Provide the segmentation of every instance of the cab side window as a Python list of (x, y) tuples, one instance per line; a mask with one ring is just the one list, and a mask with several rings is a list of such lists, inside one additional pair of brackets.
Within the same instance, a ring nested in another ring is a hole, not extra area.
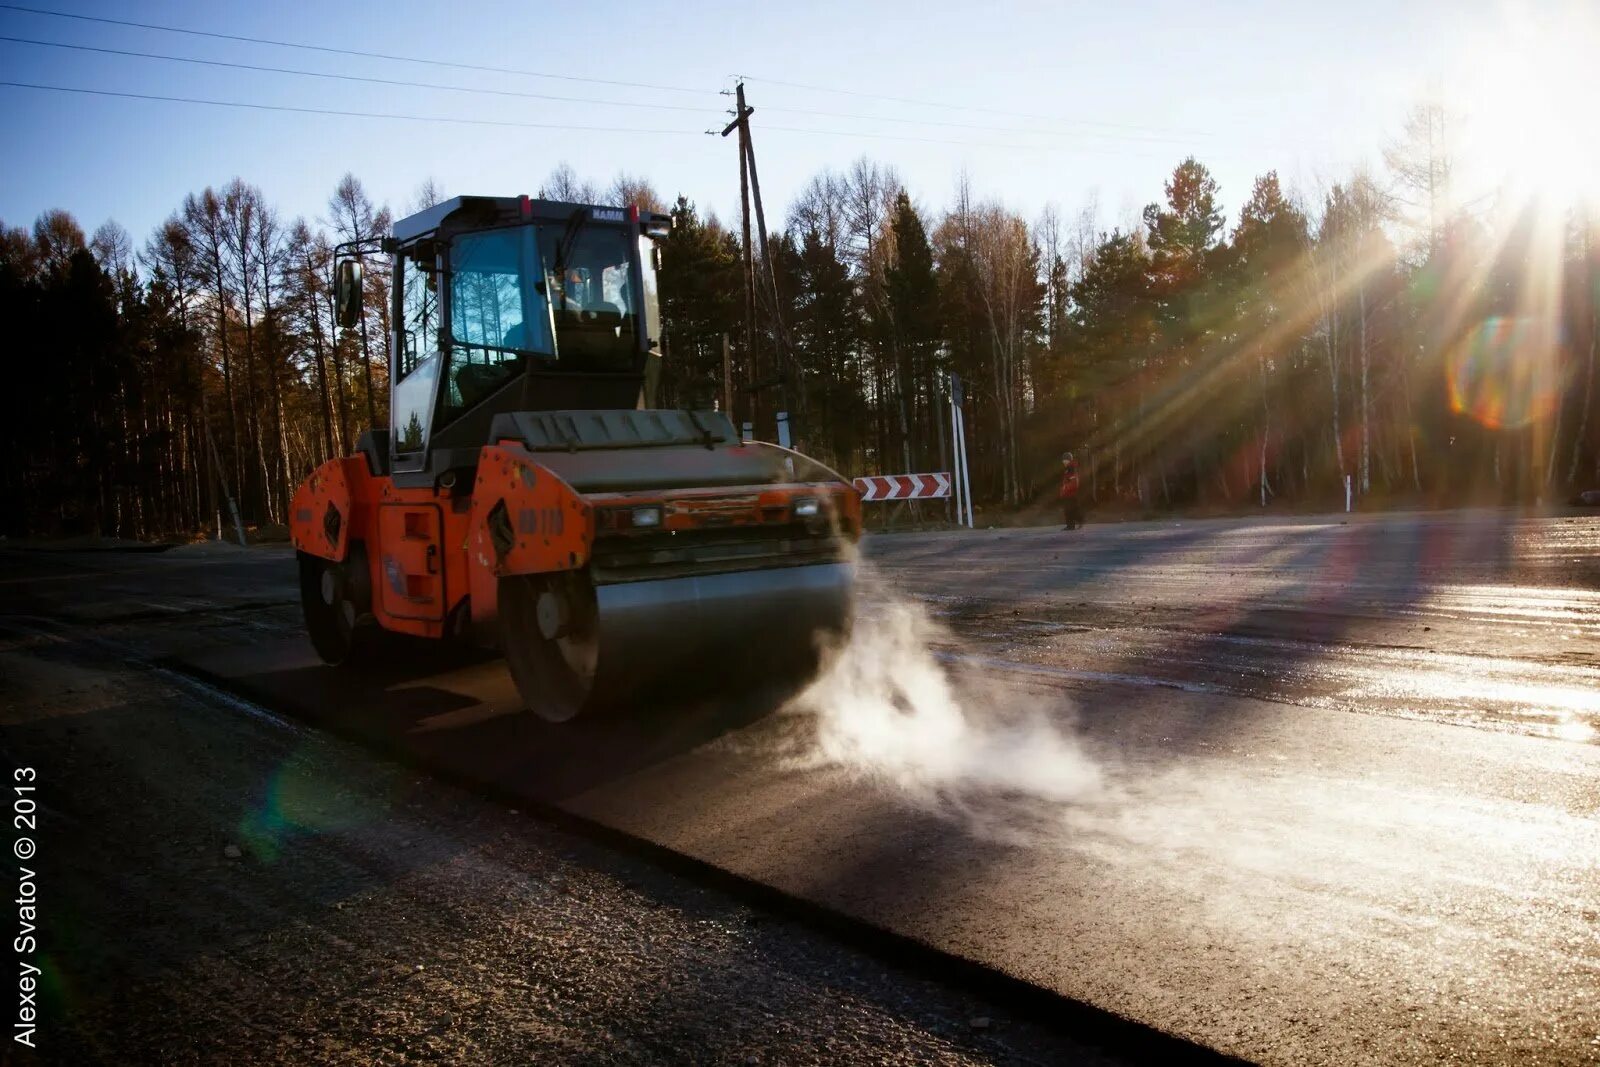
[(436, 346), (439, 327), (439, 311), (434, 258), (430, 248), (425, 246), (400, 255), (402, 275), (398, 377), (406, 377)]

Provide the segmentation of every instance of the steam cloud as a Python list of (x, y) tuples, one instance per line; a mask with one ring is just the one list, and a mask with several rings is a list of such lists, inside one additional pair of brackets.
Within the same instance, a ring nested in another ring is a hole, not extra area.
[(860, 614), (849, 642), (832, 653), (821, 675), (797, 699), (795, 707), (816, 717), (816, 732), (810, 763), (842, 767), (865, 778), (897, 788), (918, 803), (972, 813), (969, 806), (999, 796), (1061, 804), (1088, 799), (1102, 788), (1101, 770), (1070, 731), (1073, 709), (996, 684), (977, 672), (943, 664), (933, 649), (954, 639), (915, 603), (880, 591)]

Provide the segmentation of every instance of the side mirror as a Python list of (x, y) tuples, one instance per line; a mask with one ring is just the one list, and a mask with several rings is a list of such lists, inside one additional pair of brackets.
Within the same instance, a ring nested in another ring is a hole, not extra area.
[(336, 268), (336, 292), (335, 297), (338, 323), (341, 328), (353, 328), (360, 321), (363, 307), (363, 298), (361, 282), (362, 275), (360, 262), (352, 259), (339, 261)]

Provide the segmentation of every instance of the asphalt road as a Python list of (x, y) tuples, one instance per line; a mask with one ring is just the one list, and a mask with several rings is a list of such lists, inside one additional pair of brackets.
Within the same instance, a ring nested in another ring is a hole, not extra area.
[(18, 613), (139, 641), (239, 693), (458, 775), (529, 797), (1092, 1006), (1223, 1052), (1264, 1062), (1595, 1062), (1600, 1043), (1600, 521), (1480, 512), (1272, 522), (1206, 521), (882, 537), (866, 544), (868, 597), (856, 638), (829, 676), (802, 698), (640, 709), (626, 719), (554, 731), (517, 714), (501, 664), (403, 655), (376, 675), (318, 668), (286, 630), (287, 558), (274, 552), (101, 557), (7, 580)]
[[(862, 951), (782, 909), (765, 908), (660, 862), (568, 830), (520, 803), (461, 788), (212, 687), (151, 658), (159, 649), (198, 648), (290, 633), (296, 609), (237, 591), (272, 592), (283, 553), (226, 558), (0, 555), (0, 774), (27, 767), (38, 821), (4, 838), (8, 951), (24, 920), (37, 929), (38, 949), (13, 951), (13, 984), (23, 963), (43, 969), (37, 985), (6, 994), (0, 1064), (661, 1064), (1122, 1064), (1175, 1047), (1134, 1038), (1104, 1050), (1106, 1030), (1021, 1017), (1014, 1005)], [(71, 588), (66, 609), (45, 617), (16, 609), (41, 606), (33, 592)], [(22, 837), (38, 846), (23, 864), (12, 853)]]

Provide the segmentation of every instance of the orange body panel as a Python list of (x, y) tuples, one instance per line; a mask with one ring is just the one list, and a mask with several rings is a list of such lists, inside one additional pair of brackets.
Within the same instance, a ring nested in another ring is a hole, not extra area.
[(353, 535), (364, 542), (372, 571), (373, 615), (383, 628), (430, 638), (444, 636), (451, 615), (469, 593), (469, 573), (464, 548), (469, 521), (470, 494), (463, 488), (400, 488), (388, 478), (367, 476), (356, 493), (358, 518)]
[(599, 514), (653, 504), (662, 507), (661, 528), (668, 531), (786, 522), (794, 499), (814, 496), (825, 503), (827, 518), (852, 542), (861, 536), (860, 494), (842, 483), (805, 483), (581, 495), (518, 444), (506, 443), (483, 448), (472, 486), (400, 488), (388, 477), (372, 476), (363, 456), (342, 457), (323, 464), (296, 490), (291, 509), (291, 537), (298, 550), (330, 560), (344, 560), (353, 542), (363, 543), (371, 570), (372, 614), (384, 629), (437, 639), (463, 620), (456, 613), (468, 603), (473, 622), (490, 622), (497, 614), (498, 582), (502, 576), (575, 570), (590, 563)]
[(344, 559), (350, 539), (353, 504), (352, 475), (365, 475), (365, 462), (359, 457), (342, 457), (324, 462), (297, 489), (291, 502), (290, 517), (291, 540), (298, 550), (322, 558), (336, 561)]
[[(323, 463), (297, 490), (291, 508), (291, 539), (298, 550), (330, 560), (344, 560), (353, 541), (364, 544), (370, 572), (371, 612), (382, 628), (427, 637), (443, 637), (449, 615), (469, 593), (464, 549), (469, 515), (469, 497), (465, 489), (397, 488), (390, 478), (372, 475), (363, 456), (349, 456)], [(330, 505), (339, 515), (337, 540), (327, 537), (327, 512)]]
[(381, 607), (383, 614), (391, 618), (442, 621), (449, 606), (446, 599), (442, 508), (437, 501), (408, 503), (386, 501), (377, 507), (377, 545), (380, 551), (382, 580), (374, 583), (375, 612)]
[(485, 447), (480, 454), (465, 547), (473, 619), (482, 623), (496, 616), (499, 577), (573, 570), (587, 565), (594, 538), (594, 516), (588, 501), (519, 446), (504, 444)]

